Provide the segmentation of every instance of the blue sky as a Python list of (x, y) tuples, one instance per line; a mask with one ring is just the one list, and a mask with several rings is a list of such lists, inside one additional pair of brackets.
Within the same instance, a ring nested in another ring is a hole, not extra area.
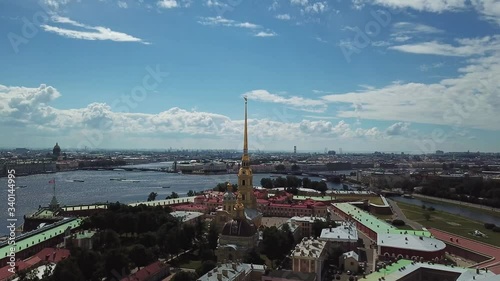
[(326, 148), (345, 151), (377, 151), (432, 152), (437, 149), (446, 150), (499, 151), (500, 123), (497, 116), (500, 111), (500, 34), (500, 2), (492, 0), (346, 0), (328, 1), (306, 0), (257, 1), (243, 0), (128, 0), (37, 0), (0, 1), (0, 60), (4, 67), (0, 68), (0, 131), (7, 136), (0, 140), (0, 147), (51, 147), (57, 140), (63, 147), (82, 148), (241, 148), (243, 95), (249, 98), (249, 127), (251, 148), (263, 150), (292, 150), (296, 144), (299, 151), (322, 151)]

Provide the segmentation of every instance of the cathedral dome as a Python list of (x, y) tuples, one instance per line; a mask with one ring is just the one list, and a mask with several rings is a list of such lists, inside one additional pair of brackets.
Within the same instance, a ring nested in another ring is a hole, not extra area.
[(250, 222), (245, 219), (236, 219), (230, 221), (225, 224), (221, 233), (222, 235), (233, 236), (246, 237), (250, 237), (256, 234), (257, 233), (257, 229), (254, 224)]
[(59, 155), (61, 151), (61, 149), (58, 144), (57, 142), (56, 144), (53, 148), (53, 154), (55, 155)]

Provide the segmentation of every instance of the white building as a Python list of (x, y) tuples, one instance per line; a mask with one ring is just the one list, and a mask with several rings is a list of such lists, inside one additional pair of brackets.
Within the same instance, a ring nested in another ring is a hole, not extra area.
[(316, 273), (317, 277), (316, 281), (317, 280), (322, 280), (323, 263), (326, 258), (327, 254), (326, 247), (326, 242), (316, 239), (305, 237), (295, 248), (292, 252), (292, 265), (293, 271), (300, 272), (307, 272)]
[(261, 281), (262, 276), (265, 271), (265, 265), (257, 265), (235, 262), (231, 263), (219, 264), (213, 269), (204, 275), (198, 278), (197, 281)]

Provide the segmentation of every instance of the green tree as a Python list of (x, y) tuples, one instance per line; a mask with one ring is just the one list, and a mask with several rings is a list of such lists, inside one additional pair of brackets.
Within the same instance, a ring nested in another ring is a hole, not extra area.
[(243, 256), (243, 261), (244, 263), (257, 264), (264, 264), (264, 261), (259, 254), (256, 249), (252, 249), (252, 250), (245, 254), (244, 258)]
[[(130, 273), (129, 264), (129, 260), (125, 252), (121, 249), (113, 249), (105, 254), (105, 263), (104, 265), (107, 277), (112, 278), (118, 272), (128, 274)], [(71, 279), (65, 279), (68, 280), (73, 280)]]
[(170, 280), (175, 281), (194, 281), (198, 278), (197, 274), (193, 272), (181, 271), (177, 273), (176, 273), (172, 279)]
[(428, 212), (424, 212), (423, 214), (424, 218), (428, 221), (431, 219), (431, 215), (430, 212), (426, 211)]
[(148, 202), (150, 201), (154, 201), (156, 198), (158, 194), (155, 192), (151, 192), (148, 196), (147, 200)]
[(294, 164), (291, 166), (291, 170), (294, 171), (299, 171), (301, 169), (300, 166), (296, 165), (298, 164)]
[(132, 245), (128, 253), (128, 258), (138, 267), (143, 267), (153, 262), (155, 258), (151, 250), (146, 248), (144, 245), (138, 244)]
[(263, 188), (269, 189), (273, 188), (273, 182), (271, 178), (262, 178), (260, 183)]
[(207, 238), (209, 246), (210, 249), (215, 250), (217, 247), (219, 237), (219, 233), (216, 227), (215, 228), (215, 224), (211, 224), (209, 230), (208, 235), (207, 233)]
[(169, 199), (174, 199), (179, 198), (179, 196), (176, 192), (172, 192), (171, 195), (170, 195), (166, 197), (167, 201)]
[[(328, 223), (328, 222), (321, 220), (317, 219), (313, 222), (312, 229), (312, 230), (314, 237), (318, 237), (321, 235), (322, 229), (327, 228), (331, 227), (330, 226)], [(330, 222), (333, 223), (335, 222)]]
[(311, 180), (308, 178), (306, 177), (302, 179), (302, 187), (306, 188), (310, 188), (311, 184)]
[(56, 281), (66, 281), (70, 280), (75, 281), (85, 281), (85, 278), (75, 261), (71, 258), (60, 261), (57, 265), (54, 270), (53, 275), (53, 280)]
[(204, 275), (211, 270), (216, 267), (216, 262), (212, 260), (205, 260), (196, 270), (196, 272), (198, 276), (202, 276)]
[(277, 165), (276, 164), (275, 169), (276, 171), (281, 172), (285, 171), (286, 169), (285, 165), (281, 164)]
[(196, 195), (195, 191), (191, 190), (189, 190), (187, 194), (188, 197), (195, 196)]

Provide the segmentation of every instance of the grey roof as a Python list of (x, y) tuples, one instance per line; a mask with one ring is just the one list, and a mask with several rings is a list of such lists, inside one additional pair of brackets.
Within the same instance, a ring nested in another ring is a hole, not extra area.
[[(238, 280), (237, 278), (242, 274), (247, 275), (251, 273), (249, 272), (255, 271), (259, 271), (264, 273), (265, 269), (264, 265), (257, 265), (241, 263), (226, 263), (217, 266), (212, 270), (197, 279), (197, 281), (231, 281)], [(220, 276), (221, 279), (217, 278)]]
[(396, 248), (403, 249), (411, 249), (426, 252), (435, 252), (443, 249), (446, 247), (445, 243), (440, 240), (434, 238), (417, 236), (413, 235), (397, 234), (389, 234), (379, 233), (377, 236), (377, 245), (380, 246)]

